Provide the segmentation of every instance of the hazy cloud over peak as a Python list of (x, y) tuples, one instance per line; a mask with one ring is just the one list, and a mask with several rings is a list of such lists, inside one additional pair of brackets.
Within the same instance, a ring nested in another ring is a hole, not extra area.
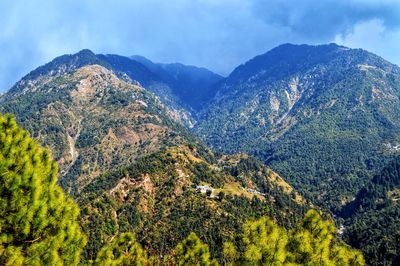
[[(0, 1), (0, 91), (4, 91), (29, 71), (61, 54), (74, 53), (85, 48), (91, 49), (97, 53), (114, 53), (124, 55), (140, 54), (155, 61), (168, 62), (179, 62), (206, 67), (222, 74), (227, 74), (237, 65), (282, 43), (325, 43), (335, 41), (351, 47), (361, 47), (376, 53), (395, 63), (400, 63), (400, 53), (396, 46), (400, 39), (400, 1), (371, 0), (277, 1), (255, 0), (251, 1), (227, 0), (135, 0), (123, 0), (107, 1), (103, 0), (31, 1)], [(372, 29), (370, 34), (365, 34), (368, 28)]]
[(255, 14), (268, 24), (274, 25), (288, 29), (293, 33), (303, 38), (318, 41), (331, 40), (335, 35), (340, 34), (346, 35), (350, 33), (356, 24), (370, 20), (380, 20), (386, 28), (390, 29), (400, 27), (400, 1), (379, 1), (357, 0), (327, 0), (321, 1), (309, 0), (295, 1), (297, 0), (273, 1), (269, 4), (262, 0), (256, 0), (254, 4)]

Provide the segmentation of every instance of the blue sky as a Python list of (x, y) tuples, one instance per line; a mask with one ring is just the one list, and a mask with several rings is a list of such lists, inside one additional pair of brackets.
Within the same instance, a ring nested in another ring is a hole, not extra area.
[(362, 48), (377, 53), (393, 63), (400, 64), (400, 0), (236, 0), (78, 0), (23, 0), (0, 0), (0, 91), (5, 91), (24, 75), (35, 68), (62, 54), (74, 53), (87, 47), (97, 53), (114, 53), (124, 55), (140, 54), (158, 62), (179, 62), (206, 67), (225, 76), (237, 65), (282, 43), (300, 43), (317, 44), (333, 42), (356, 48)]

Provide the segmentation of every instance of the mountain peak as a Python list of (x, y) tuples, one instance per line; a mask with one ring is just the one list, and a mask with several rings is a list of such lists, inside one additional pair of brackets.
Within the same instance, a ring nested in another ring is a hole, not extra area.
[(330, 48), (334, 48), (345, 47), (335, 43), (321, 44), (314, 44), (316, 45), (310, 44), (301, 44), (287, 43), (283, 43), (274, 48), (273, 49), (292, 48), (316, 48), (321, 47)]
[(364, 64), (374, 66), (385, 71), (390, 71), (394, 70), (398, 72), (395, 66), (377, 55), (361, 49), (353, 49), (333, 43), (320, 45), (294, 44), (287, 43), (278, 46), (261, 55), (255, 57), (243, 64), (237, 67), (229, 76), (226, 81), (227, 86), (255, 78), (260, 79), (271, 79), (268, 77), (283, 78), (281, 77), (292, 75), (300, 71), (305, 71), (320, 66), (336, 65), (341, 68), (348, 68), (357, 67), (357, 65)]
[(100, 65), (95, 64), (93, 65), (87, 65), (80, 68), (75, 71), (74, 75), (80, 82), (81, 87), (92, 87), (107, 86), (111, 86), (117, 88), (128, 86), (124, 81), (120, 79), (110, 70)]
[(80, 56), (85, 55), (95, 56), (95, 53), (93, 52), (89, 49), (82, 49), (82, 51), (81, 49), (78, 53), (74, 54), (79, 56), (80, 54)]
[[(197, 124), (196, 129), (199, 135), (212, 146), (223, 152), (251, 152), (274, 166), (276, 170), (291, 181), (299, 184), (308, 178), (335, 176), (341, 182), (345, 183), (355, 165), (359, 166), (359, 157), (349, 155), (362, 155), (361, 161), (369, 162), (360, 166), (365, 177), (373, 167), (378, 167), (380, 162), (375, 159), (389, 147), (398, 145), (397, 137), (400, 131), (399, 105), (400, 99), (400, 69), (395, 65), (374, 54), (361, 49), (352, 49), (335, 44), (319, 45), (302, 45), (284, 44), (254, 58), (235, 69), (229, 77), (221, 82), (214, 100), (206, 109), (203, 120)], [(329, 181), (324, 180), (311, 185), (307, 184), (309, 190), (316, 194)], [(329, 171), (308, 168), (307, 162), (315, 162), (319, 165), (329, 165)], [(335, 165), (330, 164), (332, 152), (338, 154)], [(340, 208), (342, 202), (332, 202), (330, 207)], [(366, 132), (365, 128), (374, 128), (378, 133)], [(324, 205), (324, 197), (315, 200)], [(355, 181), (350, 187), (358, 185)], [(357, 135), (357, 142), (352, 137)], [(332, 130), (327, 134), (326, 129)], [(333, 187), (337, 184), (328, 184)]]
[(10, 91), (11, 94), (17, 93), (28, 84), (34, 83), (38, 78), (48, 76), (58, 76), (66, 74), (71, 72), (81, 67), (86, 65), (95, 64), (102, 65), (106, 67), (109, 67), (108, 63), (101, 60), (89, 49), (85, 49), (73, 54), (67, 54), (57, 57), (50, 62), (32, 71), (24, 77), (11, 88)]

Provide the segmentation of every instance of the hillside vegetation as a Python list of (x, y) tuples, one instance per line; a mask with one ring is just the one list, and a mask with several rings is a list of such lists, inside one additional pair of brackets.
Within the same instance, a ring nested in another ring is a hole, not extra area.
[(284, 176), (297, 189), (319, 205), (338, 213), (341, 207), (353, 197), (358, 191), (396, 152), (395, 146), (399, 144), (400, 128), (400, 68), (371, 53), (358, 49), (351, 49), (333, 44), (317, 46), (287, 44), (280, 46), (237, 67), (227, 78), (222, 81), (214, 100), (204, 112), (202, 120), (198, 124), (195, 131), (205, 142), (218, 151), (231, 153), (246, 152), (253, 154), (269, 164), (275, 171)]
[[(81, 260), (80, 254), (86, 242), (77, 222), (79, 210), (75, 203), (65, 195), (57, 184), (57, 166), (48, 151), (42, 148), (31, 138), (27, 132), (18, 127), (13, 117), (0, 115), (0, 173), (1, 177), (0, 196), (1, 211), (0, 222), (0, 262), (5, 265), (78, 265), (79, 263), (101, 265), (218, 265), (217, 259), (211, 259), (209, 247), (200, 240), (195, 233), (189, 233), (173, 250), (163, 249), (165, 256), (150, 256), (135, 239), (134, 233), (139, 227), (132, 227), (130, 232), (118, 232), (108, 241), (99, 240), (93, 243), (102, 246), (92, 261)], [(239, 239), (239, 247), (231, 242), (220, 243), (223, 251), (218, 258), (220, 262), (227, 264), (243, 264), (266, 263), (279, 264), (288, 262), (297, 264), (322, 262), (327, 265), (337, 262), (343, 265), (364, 265), (363, 258), (359, 252), (350, 249), (339, 242), (331, 245), (335, 230), (331, 222), (323, 220), (316, 211), (309, 211), (297, 230), (287, 232), (266, 218), (253, 222), (247, 222), (243, 227), (243, 234), (235, 228), (222, 227), (219, 229), (230, 230), (231, 240)], [(200, 159), (173, 151), (168, 151), (172, 157), (202, 163)], [(161, 169), (145, 167), (150, 173), (159, 175)], [(102, 179), (103, 185), (92, 187), (96, 189), (107, 188), (110, 184)], [(139, 172), (143, 169), (138, 165), (130, 169), (131, 173)], [(122, 191), (112, 190), (111, 195), (121, 196)], [(93, 228), (88, 229), (83, 226), (83, 233), (93, 233)], [(150, 235), (152, 240), (157, 245), (157, 230), (154, 235)], [(151, 232), (151, 226), (148, 225), (146, 232), (145, 236)], [(110, 231), (113, 223), (104, 223)], [(308, 243), (305, 249), (296, 243)], [(101, 203), (94, 201), (93, 206), (101, 207)], [(149, 242), (142, 239), (141, 242), (148, 246)], [(196, 176), (201, 182), (205, 177)], [(128, 214), (133, 215), (136, 210), (131, 210)], [(157, 228), (162, 235), (162, 226)], [(144, 194), (132, 193), (140, 197)], [(84, 209), (82, 216), (88, 215)], [(223, 231), (213, 231), (218, 234)], [(210, 220), (211, 225), (216, 221)], [(140, 215), (139, 209), (135, 212)], [(247, 252), (242, 252), (242, 247)], [(169, 186), (163, 186), (166, 190)], [(161, 159), (160, 155), (155, 157)]]
[[(16, 121), (27, 130), (35, 141), (19, 128), (11, 116), (1, 117), (0, 144), (1, 211), (0, 222), (0, 264), (38, 265), (42, 264), (151, 265), (319, 265), (363, 265), (363, 259), (359, 252), (349, 248), (341, 240), (363, 251), (368, 265), (399, 265), (399, 208), (400, 94), (400, 68), (369, 52), (331, 44), (314, 46), (284, 44), (239, 66), (228, 77), (223, 78), (206, 69), (180, 64), (158, 64), (140, 56), (100, 55), (85, 49), (76, 54), (61, 56), (27, 74), (0, 98), (0, 113), (13, 113)], [(70, 194), (81, 209), (80, 215), (75, 202), (63, 193)], [(52, 155), (39, 147), (37, 143), (49, 149)], [(331, 216), (340, 227), (335, 230)]]
[(400, 262), (400, 230), (400, 157), (397, 157), (392, 161), (363, 188), (359, 192), (354, 201), (350, 202), (343, 210), (342, 215), (346, 220), (348, 227), (345, 232), (345, 239), (355, 247), (360, 248), (370, 260), (371, 265), (398, 265)]
[(86, 238), (82, 233), (78, 223), (79, 209), (70, 197), (66, 196), (62, 190), (57, 184), (57, 164), (52, 159), (49, 151), (40, 147), (36, 141), (30, 138), (29, 133), (19, 128), (11, 115), (5, 116), (0, 114), (0, 265), (75, 265), (79, 263), (82, 249), (86, 243)]
[[(269, 169), (254, 159), (246, 157), (235, 157), (236, 164), (232, 164), (228, 158), (216, 158), (211, 152), (183, 146), (178, 148), (170, 148), (143, 158), (131, 166), (101, 176), (84, 188), (77, 200), (82, 209), (82, 226), (89, 234), (89, 241), (85, 253), (87, 257), (93, 259), (102, 243), (107, 242), (119, 233), (135, 230), (138, 239), (151, 255), (160, 255), (170, 251), (191, 232), (194, 232), (210, 246), (213, 255), (217, 257), (221, 255), (223, 241), (234, 241), (234, 232), (239, 234), (244, 221), (265, 215), (273, 217), (282, 225), (292, 228), (305, 212), (309, 206), (302, 202), (300, 197), (279, 177)], [(205, 187), (204, 192), (199, 188)]]
[(60, 181), (63, 187), (75, 194), (83, 186), (95, 177), (118, 166), (130, 163), (140, 156), (154, 152), (163, 147), (192, 141), (196, 142), (190, 133), (178, 122), (177, 113), (172, 109), (165, 106), (151, 93), (141, 87), (131, 80), (122, 80), (111, 71), (99, 65), (88, 65), (69, 71), (63, 72), (47, 73), (32, 79), (28, 76), (6, 95), (0, 105), (0, 111), (14, 113), (19, 122), (41, 143), (51, 149), (60, 167)]

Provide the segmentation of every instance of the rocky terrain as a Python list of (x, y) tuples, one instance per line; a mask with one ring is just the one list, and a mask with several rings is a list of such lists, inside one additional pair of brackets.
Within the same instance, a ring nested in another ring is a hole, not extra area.
[(63, 186), (74, 193), (93, 178), (104, 172), (134, 161), (137, 157), (157, 151), (164, 146), (190, 142), (192, 138), (187, 130), (177, 122), (179, 114), (173, 109), (163, 105), (157, 97), (141, 87), (138, 83), (128, 79), (124, 80), (119, 78), (111, 71), (102, 66), (96, 64), (83, 66), (72, 70), (55, 72), (51, 72), (33, 79), (27, 77), (6, 95), (0, 108), (3, 113), (11, 112), (16, 115), (18, 121), (36, 138), (44, 145), (51, 149), (60, 167), (60, 181)]

